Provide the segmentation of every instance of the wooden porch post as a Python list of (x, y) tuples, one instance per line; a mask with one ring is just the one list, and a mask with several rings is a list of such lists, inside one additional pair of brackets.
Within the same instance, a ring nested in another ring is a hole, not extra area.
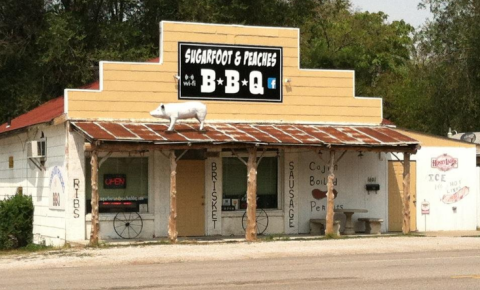
[(98, 245), (99, 218), (99, 205), (98, 182), (98, 154), (96, 150), (91, 151), (91, 185), (92, 189), (91, 200), (91, 222), (90, 245), (94, 246)]
[(177, 165), (175, 153), (172, 149), (170, 156), (170, 172), (171, 170), (170, 179), (170, 214), (169, 219), (168, 232), (169, 238), (171, 242), (176, 243), (178, 234), (176, 224), (177, 213), (176, 196), (177, 191), (176, 188), (176, 171)]
[(326, 225), (325, 234), (328, 235), (334, 234), (333, 226), (334, 222), (334, 195), (333, 191), (334, 187), (333, 182), (335, 177), (334, 173), (334, 169), (335, 151), (331, 150), (333, 151), (330, 151), (330, 160), (328, 180), (327, 187), (327, 206)]
[(403, 206), (403, 220), (402, 231), (404, 235), (410, 233), (410, 153), (404, 153), (403, 172), (403, 194), (402, 198)]
[(247, 166), (248, 183), (247, 184), (247, 225), (246, 230), (245, 237), (247, 241), (255, 241), (257, 237), (256, 215), (256, 211), (257, 203), (256, 205), (257, 189), (257, 148), (256, 147), (248, 149), (249, 154)]

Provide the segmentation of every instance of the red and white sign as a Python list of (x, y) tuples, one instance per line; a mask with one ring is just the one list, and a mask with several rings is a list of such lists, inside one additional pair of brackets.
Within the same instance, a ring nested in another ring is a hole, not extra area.
[(446, 154), (444, 154), (432, 159), (431, 160), (431, 167), (439, 169), (441, 171), (448, 171), (455, 168), (458, 168), (458, 158), (455, 158)]
[(423, 215), (427, 215), (430, 214), (430, 203), (426, 201), (424, 201), (423, 203), (422, 201), (421, 208), (421, 212)]

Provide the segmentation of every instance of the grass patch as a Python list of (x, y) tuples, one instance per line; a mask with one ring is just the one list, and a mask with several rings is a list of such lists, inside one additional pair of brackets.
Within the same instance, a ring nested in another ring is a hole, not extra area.
[(13, 255), (26, 254), (40, 252), (45, 252), (57, 249), (51, 246), (47, 246), (43, 244), (35, 244), (31, 243), (33, 244), (29, 244), (26, 246), (21, 248), (10, 250), (0, 250), (0, 256), (6, 256)]
[(274, 235), (270, 235), (260, 236), (259, 235), (258, 240), (264, 242), (281, 241), (290, 241), (291, 239), (291, 237), (290, 236), (282, 235), (280, 234), (276, 235), (272, 234)]
[[(130, 242), (121, 243), (123, 242), (112, 242), (101, 241), (97, 244), (99, 245), (93, 246), (87, 245), (86, 248), (94, 248), (92, 249), (99, 248), (112, 248), (133, 247), (139, 247), (155, 245), (168, 245), (173, 244), (167, 239), (161, 239), (163, 240), (153, 241), (144, 242), (140, 241), (136, 241), (134, 240), (129, 243)], [(186, 242), (179, 242), (176, 244), (184, 243), (188, 243)], [(121, 241), (127, 241), (125, 240), (118, 240)]]
[(324, 237), (324, 239), (338, 239), (342, 237), (334, 233), (328, 233), (330, 234), (326, 234)]

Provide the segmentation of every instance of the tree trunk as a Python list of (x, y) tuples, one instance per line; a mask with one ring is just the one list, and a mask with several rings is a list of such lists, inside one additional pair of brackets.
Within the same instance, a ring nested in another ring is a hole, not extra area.
[(325, 234), (330, 235), (334, 233), (333, 229), (334, 221), (334, 195), (333, 191), (334, 187), (333, 182), (335, 177), (334, 173), (334, 169), (335, 151), (331, 150), (333, 151), (330, 151), (330, 160), (328, 180), (327, 187), (327, 205), (326, 226)]
[(257, 237), (256, 212), (257, 203), (256, 205), (257, 191), (257, 162), (256, 164), (257, 147), (248, 149), (249, 154), (247, 168), (248, 179), (247, 190), (247, 224), (245, 236), (247, 241), (255, 241)]
[(407, 234), (410, 233), (410, 153), (404, 153), (403, 172), (403, 194), (402, 198), (403, 206), (403, 223), (402, 228), (403, 234)]
[(94, 150), (91, 154), (91, 185), (92, 189), (91, 198), (91, 222), (90, 245), (92, 246), (98, 246), (99, 218), (99, 206), (98, 183), (98, 153)]
[(175, 154), (173, 149), (170, 154), (170, 169), (171, 173), (170, 176), (170, 206), (169, 227), (168, 232), (169, 238), (171, 242), (176, 243), (178, 234), (176, 224), (177, 213), (176, 196), (177, 192), (176, 187), (176, 172), (177, 164)]

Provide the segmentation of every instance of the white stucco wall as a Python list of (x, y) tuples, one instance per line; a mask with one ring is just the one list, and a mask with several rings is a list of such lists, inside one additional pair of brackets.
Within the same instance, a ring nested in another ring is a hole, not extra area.
[(153, 151), (152, 175), (152, 179), (149, 183), (152, 187), (152, 193), (154, 196), (154, 205), (149, 207), (149, 212), (154, 214), (155, 219), (154, 232), (155, 237), (164, 237), (168, 236), (168, 223), (170, 208), (170, 166), (168, 157), (169, 151), (164, 151), (163, 154), (158, 151)]
[[(276, 210), (271, 209), (266, 211), (269, 217), (269, 224), (267, 230), (264, 234), (288, 234), (309, 233), (309, 219), (314, 218), (326, 218), (326, 198), (318, 200), (312, 196), (312, 189), (328, 190), (326, 184), (328, 172), (328, 166), (313, 151), (299, 149), (286, 150), (280, 154), (279, 175), (280, 208)], [(361, 217), (371, 217), (385, 219), (381, 231), (386, 231), (387, 217), (387, 163), (385, 154), (371, 153), (364, 153), (362, 158), (358, 158), (358, 152), (351, 152), (345, 154), (338, 164), (335, 173), (337, 178), (335, 188), (339, 193), (335, 201), (336, 208), (344, 208), (367, 209), (368, 213), (361, 214), (356, 212), (353, 217), (354, 221)], [(221, 212), (221, 207), (222, 185), (221, 187), (222, 176), (221, 157), (215, 157), (206, 159), (206, 235), (245, 235), (242, 226), (242, 217), (245, 210)], [(371, 182), (380, 184), (380, 191), (368, 193), (365, 189), (365, 184), (369, 183), (369, 178), (373, 178), (377, 181)], [(364, 223), (355, 222), (356, 231), (364, 231)], [(336, 219), (344, 220), (344, 216), (336, 213)], [(329, 158), (327, 151), (323, 157), (326, 162)], [(217, 227), (221, 222), (221, 233)], [(213, 219), (217, 219), (215, 229)], [(337, 159), (339, 158), (341, 153), (337, 153)], [(215, 192), (213, 190), (215, 180)], [(212, 197), (213, 191), (216, 197)], [(212, 178), (213, 174), (216, 178)], [(217, 212), (213, 213), (217, 208)]]
[[(35, 208), (34, 215), (34, 241), (38, 243), (44, 242), (48, 245), (52, 245), (59, 246), (64, 244), (66, 237), (65, 226), (66, 228), (65, 209), (53, 209), (51, 205), (51, 192), (50, 183), (53, 171), (60, 175), (64, 183), (67, 177), (65, 151), (66, 145), (66, 128), (64, 123), (56, 126), (45, 125), (33, 126), (26, 132), (18, 133), (4, 138), (0, 138), (0, 197), (1, 199), (14, 195), (18, 187), (23, 187), (23, 194), (32, 196), (33, 202)], [(45, 163), (45, 171), (38, 169), (32, 162), (27, 160), (27, 142), (40, 139), (42, 132), (47, 141), (47, 157)], [(64, 186), (60, 192), (62, 205), (64, 207), (67, 201), (68, 187)], [(9, 156), (13, 156), (14, 160), (14, 168), (9, 168), (8, 164)]]
[[(381, 230), (385, 233), (388, 222), (387, 185), (387, 163), (385, 154), (381, 153), (372, 153), (364, 152), (362, 158), (358, 157), (359, 152), (347, 152), (337, 164), (334, 172), (335, 174), (334, 187), (338, 192), (337, 198), (334, 200), (336, 208), (351, 209), (367, 209), (368, 213), (355, 213), (353, 216), (354, 225), (356, 231), (364, 231), (364, 223), (356, 221), (361, 217), (380, 218), (384, 220)], [(327, 190), (327, 185), (329, 153), (325, 151), (322, 156), (322, 160), (313, 152), (307, 152), (299, 154), (299, 166), (298, 170), (299, 182), (299, 233), (309, 233), (309, 220), (313, 218), (317, 219), (326, 217), (327, 198), (323, 198), (319, 200), (312, 196), (312, 190), (317, 189), (323, 191)], [(368, 183), (375, 183), (380, 185), (380, 191), (368, 193), (364, 186)], [(344, 226), (344, 214), (335, 214), (335, 219), (342, 220), (342, 230)], [(341, 153), (336, 151), (336, 161), (340, 157)], [(374, 180), (369, 182), (369, 178)]]
[[(419, 231), (441, 231), (464, 230), (475, 230), (477, 226), (478, 173), (477, 173), (475, 156), (476, 152), (475, 148), (451, 147), (422, 147), (417, 154), (417, 227)], [(445, 154), (458, 160), (458, 165), (443, 171), (437, 167), (432, 166), (432, 160)], [(421, 210), (421, 204), (425, 201), (430, 202), (430, 214), (426, 215), (422, 215)], [(449, 197), (462, 190), (468, 190), (467, 194), (457, 201)]]
[(80, 241), (86, 239), (85, 232), (85, 216), (86, 212), (85, 195), (85, 186), (86, 182), (85, 177), (85, 159), (84, 148), (85, 140), (81, 135), (75, 132), (69, 132), (67, 138), (67, 160), (66, 164), (67, 172), (67, 178), (66, 182), (68, 190), (66, 212), (67, 226), (67, 241)]
[(477, 219), (477, 230), (480, 229), (480, 167), (478, 167), (476, 168), (477, 172), (476, 174), (477, 178), (477, 211), (476, 215)]

